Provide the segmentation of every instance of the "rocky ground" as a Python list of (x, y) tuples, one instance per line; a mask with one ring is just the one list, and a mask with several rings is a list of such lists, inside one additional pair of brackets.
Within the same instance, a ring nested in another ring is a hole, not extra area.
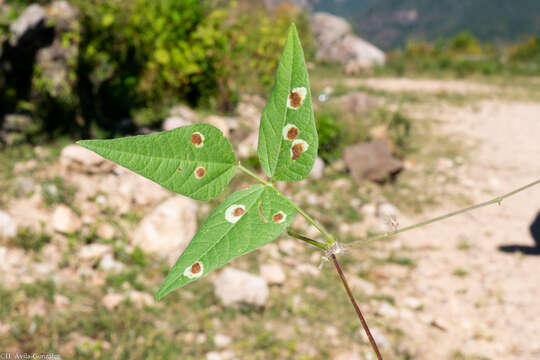
[[(173, 194), (78, 147), (62, 142), (54, 145), (10, 148), (1, 154), (0, 209), (0, 350), (5, 351), (54, 352), (66, 358), (299, 359), (373, 359), (369, 345), (332, 268), (322, 260), (320, 252), (286, 236), (156, 303), (152, 297), (171, 264), (218, 201), (204, 204)], [(446, 81), (377, 78), (317, 83), (313, 87), (333, 100), (333, 89), (360, 94), (335, 103), (359, 114), (371, 110), (399, 111), (413, 120), (418, 149), (407, 154), (401, 167), (406, 168), (393, 184), (380, 185), (357, 179), (353, 168), (348, 174), (343, 160), (325, 166), (321, 159), (308, 181), (278, 185), (350, 246), (341, 261), (379, 344), (387, 359), (534, 359), (540, 357), (540, 344), (535, 340), (538, 332), (537, 260), (529, 227), (538, 212), (539, 187), (492, 206), (386, 240), (363, 245), (360, 240), (370, 233), (390, 230), (507, 192), (538, 177), (539, 94), (536, 80), (516, 84), (510, 89), (497, 81)], [(245, 98), (234, 117), (202, 116), (184, 107), (175, 107), (164, 124), (165, 130), (197, 121), (211, 122), (234, 140), (239, 156), (249, 163), (255, 151), (257, 120), (263, 101), (257, 98)], [(293, 227), (309, 236), (318, 236), (315, 230), (298, 216)], [(386, 139), (386, 129), (379, 124), (368, 127), (372, 138)], [(252, 180), (238, 174), (229, 191), (247, 186)], [(503, 245), (520, 245), (514, 253), (499, 250)], [(366, 169), (357, 169), (359, 174), (374, 174)], [(320, 109), (326, 106), (325, 100), (314, 104)]]

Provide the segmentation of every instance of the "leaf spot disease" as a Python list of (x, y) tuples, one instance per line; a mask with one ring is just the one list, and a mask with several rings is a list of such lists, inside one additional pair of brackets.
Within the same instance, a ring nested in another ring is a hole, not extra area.
[(293, 161), (297, 160), (301, 155), (303, 153), (308, 150), (309, 145), (303, 140), (299, 139), (293, 141), (291, 149), (291, 157)]
[(193, 264), (187, 267), (184, 272), (184, 276), (185, 276), (191, 279), (197, 278), (199, 277), (203, 274), (204, 270), (203, 263), (199, 261), (198, 261)]
[(285, 140), (294, 140), (298, 135), (299, 134), (299, 130), (295, 125), (291, 124), (287, 124), (283, 129), (282, 133)]
[(245, 214), (246, 210), (245, 211), (245, 206), (240, 204), (235, 204), (228, 207), (225, 212), (225, 219), (231, 223), (235, 223)]
[(205, 168), (203, 167), (197, 167), (194, 172), (196, 178), (199, 179), (200, 179), (205, 176), (206, 172)]
[(192, 145), (198, 148), (204, 146), (204, 135), (199, 132), (193, 132), (191, 136), (191, 141)]
[(282, 211), (279, 211), (272, 216), (272, 221), (277, 224), (284, 222), (286, 218), (286, 214)]
[(307, 89), (304, 87), (299, 87), (292, 89), (288, 96), (287, 101), (287, 107), (295, 110), (299, 108), (302, 104), (305, 98), (307, 93)]

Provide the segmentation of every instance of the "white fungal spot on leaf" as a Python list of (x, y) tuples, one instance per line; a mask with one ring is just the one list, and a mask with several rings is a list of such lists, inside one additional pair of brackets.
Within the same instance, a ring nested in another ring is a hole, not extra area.
[(297, 160), (303, 152), (307, 151), (307, 150), (309, 146), (308, 143), (303, 140), (299, 139), (298, 140), (294, 140), (291, 147), (291, 157), (293, 161)]
[(293, 89), (292, 89), (287, 98), (287, 107), (295, 110), (299, 108), (302, 104), (305, 98), (307, 93), (307, 89), (304, 87), (298, 87)]
[(231, 223), (235, 223), (245, 214), (246, 210), (245, 211), (245, 206), (240, 204), (235, 204), (228, 207), (225, 212), (225, 219)]
[(287, 215), (282, 211), (279, 211), (272, 216), (272, 221), (277, 224), (282, 223), (286, 220)]
[(191, 136), (191, 141), (192, 145), (198, 148), (204, 146), (204, 139), (205, 139), (204, 135), (199, 132), (193, 132)]
[(198, 261), (193, 264), (187, 267), (184, 272), (183, 275), (191, 279), (197, 278), (201, 276), (203, 274), (204, 270), (203, 263), (199, 261)]
[(291, 124), (287, 124), (283, 129), (282, 134), (284, 139), (289, 140), (293, 140), (298, 136), (299, 132), (299, 130), (295, 125)]

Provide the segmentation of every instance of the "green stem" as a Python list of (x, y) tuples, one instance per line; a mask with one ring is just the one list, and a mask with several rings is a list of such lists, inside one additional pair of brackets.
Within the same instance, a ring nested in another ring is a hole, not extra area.
[[(326, 244), (328, 248), (329, 248), (336, 243), (332, 235), (320, 224), (312, 218), (302, 209), (296, 204), (290, 200), (287, 196), (277, 189), (276, 190), (285, 197), (298, 213), (299, 213), (320, 232), (326, 239)], [(256, 179), (265, 185), (274, 187), (274, 184), (263, 179), (245, 167), (240, 163), (238, 163), (238, 168), (245, 173), (250, 176)]]
[(291, 231), (288, 231), (288, 235), (295, 238), (306, 242), (319, 248), (323, 250), (328, 250), (327, 245), (325, 244), (309, 238), (299, 234), (297, 234)]
[(505, 199), (534, 186), (540, 183), (540, 179), (519, 188), (508, 193), (485, 202), (480, 203), (472, 206), (454, 211), (422, 222), (412, 225), (403, 228), (398, 230), (377, 235), (360, 241), (359, 245), (363, 245), (367, 243), (389, 237), (401, 233), (408, 231), (436, 222), (482, 207), (497, 203), (500, 204)]
[(333, 244), (334, 246), (335, 241), (332, 235), (320, 224), (312, 218), (302, 209), (291, 200), (287, 197), (284, 195), (292, 206), (295, 208), (298, 213), (299, 213), (310, 223), (326, 238), (326, 245), (329, 249)]
[(245, 167), (242, 164), (238, 163), (238, 168), (245, 173), (256, 179), (262, 183), (268, 186), (274, 186), (272, 183), (267, 181), (260, 177), (256, 174)]

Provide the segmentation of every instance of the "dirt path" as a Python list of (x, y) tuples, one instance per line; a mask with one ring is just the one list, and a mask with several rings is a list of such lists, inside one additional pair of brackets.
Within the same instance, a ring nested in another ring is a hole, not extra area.
[[(528, 229), (540, 210), (540, 186), (502, 202), (502, 206), (491, 206), (420, 229), (403, 234), (399, 239), (405, 246), (412, 248), (417, 267), (409, 273), (395, 297), (397, 302), (406, 297), (413, 297), (421, 300), (423, 307), (411, 317), (401, 315), (398, 320), (400, 327), (405, 330), (406, 342), (413, 344), (414, 359), (540, 359), (540, 255), (526, 255), (499, 251), (499, 246), (508, 245), (530, 246), (535, 244)], [(540, 178), (540, 103), (507, 102), (489, 100), (461, 107), (445, 105), (416, 105), (406, 110), (416, 117), (427, 117), (442, 120), (435, 129), (448, 136), (464, 138), (465, 142), (475, 146), (469, 161), (461, 166), (457, 190), (478, 203)], [(370, 80), (377, 88), (413, 90), (417, 87), (424, 89), (427, 82), (382, 79), (380, 83)], [(447, 205), (436, 209), (419, 217), (406, 220), (401, 226), (453, 210), (457, 206)], [(429, 86), (435, 89), (454, 87), (429, 81)], [(453, 168), (446, 171), (459, 171)]]

